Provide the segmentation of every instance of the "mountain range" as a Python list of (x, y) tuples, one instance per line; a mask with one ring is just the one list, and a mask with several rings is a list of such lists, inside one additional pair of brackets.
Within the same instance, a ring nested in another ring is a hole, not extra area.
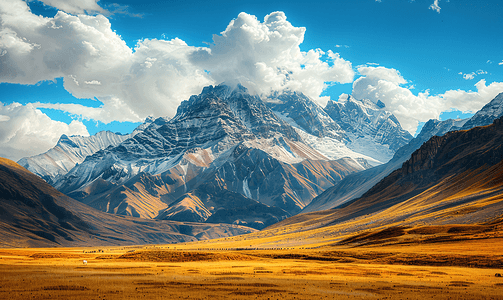
[[(331, 101), (323, 108), (305, 95), (295, 92), (274, 93), (267, 97), (252, 96), (242, 85), (234, 88), (224, 85), (205, 87), (200, 95), (195, 95), (182, 102), (173, 118), (149, 119), (131, 134), (125, 135), (103, 132), (91, 137), (72, 137), (62, 136), (56, 147), (41, 155), (20, 160), (20, 165), (40, 176), (61, 192), (78, 201), (88, 209), (94, 209), (110, 215), (115, 215), (146, 219), (150, 222), (188, 222), (243, 225), (259, 230), (275, 224), (287, 224), (302, 212), (313, 213), (325, 209), (350, 207), (373, 190), (405, 165), (418, 148), (437, 136), (443, 136), (450, 132), (489, 124), (503, 114), (503, 92), (468, 120), (431, 120), (425, 124), (420, 134), (414, 138), (402, 128), (394, 115), (380, 101), (358, 100), (349, 95), (346, 100)], [(366, 213), (374, 212), (384, 208), (370, 205)]]
[[(266, 98), (250, 95), (242, 85), (234, 89), (224, 85), (205, 87), (201, 93), (181, 103), (175, 117), (149, 120), (129, 136), (120, 136), (107, 132), (95, 137), (99, 144), (83, 161), (79, 159), (71, 170), (59, 168), (57, 172), (52, 171), (54, 165), (65, 165), (64, 161), (55, 159), (53, 154), (68, 144), (69, 139), (81, 141), (84, 150), (91, 149), (92, 139), (79, 137), (63, 137), (55, 148), (44, 154), (20, 160), (20, 164), (42, 177), (62, 192), (90, 206), (105, 212), (145, 218), (205, 222), (224, 222), (247, 225), (260, 229), (298, 213), (314, 198), (349, 174), (364, 170), (387, 159), (397, 146), (406, 144), (412, 137), (402, 128), (391, 113), (368, 101), (360, 101), (349, 97), (345, 105), (330, 104), (324, 109), (304, 94), (293, 92), (273, 94)], [(367, 116), (349, 121), (348, 116), (354, 114)], [(250, 207), (245, 214), (235, 208)], [(393, 132), (386, 136), (385, 131)]]
[(479, 126), (485, 126), (491, 124), (494, 120), (503, 116), (503, 93), (500, 93), (480, 110), (472, 117), (468, 119), (450, 119), (443, 121), (432, 119), (425, 123), (420, 133), (407, 144), (398, 149), (391, 160), (385, 164), (348, 176), (327, 190), (312, 201), (302, 212), (310, 212), (332, 208), (336, 207), (361, 196), (376, 184), (396, 169), (400, 168), (405, 161), (409, 159), (413, 152), (430, 139), (435, 136), (442, 136), (448, 132), (459, 130), (467, 130)]
[(35, 156), (23, 158), (18, 161), (19, 164), (25, 167), (30, 171), (40, 176), (48, 183), (55, 183), (57, 177), (64, 175), (78, 164), (83, 162), (87, 156), (91, 155), (98, 151), (106, 148), (110, 146), (115, 146), (119, 144), (144, 129), (144, 128), (153, 121), (149, 118), (130, 134), (123, 135), (106, 131), (102, 131), (92, 136), (72, 136), (62, 135), (55, 146), (46, 152)]

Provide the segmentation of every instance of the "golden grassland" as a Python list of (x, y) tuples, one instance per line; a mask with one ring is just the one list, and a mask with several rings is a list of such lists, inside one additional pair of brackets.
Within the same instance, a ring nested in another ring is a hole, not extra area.
[(274, 248), (259, 250), (246, 249), (238, 250), (202, 250), (211, 243), (203, 242), (184, 244), (97, 248), (0, 249), (0, 299), (9, 299), (311, 299), (503, 299), (503, 277), (495, 276), (503, 273), (502, 237), (448, 242), (350, 246), (328, 246), (312, 249), (304, 247)]

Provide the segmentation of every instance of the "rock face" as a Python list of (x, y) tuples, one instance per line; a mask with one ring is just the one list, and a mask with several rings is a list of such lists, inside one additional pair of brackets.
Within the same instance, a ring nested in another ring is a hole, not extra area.
[[(436, 120), (431, 118), (429, 121), (425, 123), (420, 133), (414, 138), (406, 145), (397, 150), (392, 160), (393, 162), (397, 161), (401, 163), (410, 158), (410, 155), (424, 143), (434, 136), (442, 136), (448, 132), (453, 131), (460, 130), (461, 128), (469, 119), (450, 119), (443, 121)], [(492, 118), (491, 122), (495, 120)]]

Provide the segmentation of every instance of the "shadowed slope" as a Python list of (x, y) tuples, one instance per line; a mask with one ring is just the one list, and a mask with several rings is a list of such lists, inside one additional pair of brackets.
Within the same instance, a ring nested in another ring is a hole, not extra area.
[(240, 226), (188, 223), (169, 221), (157, 221), (117, 216), (100, 212), (68, 197), (59, 192), (46, 183), (40, 178), (8, 159), (0, 158), (0, 243), (0, 247), (47, 246), (73, 246), (141, 244), (150, 243), (168, 243), (234, 235), (253, 232), (250, 228)]

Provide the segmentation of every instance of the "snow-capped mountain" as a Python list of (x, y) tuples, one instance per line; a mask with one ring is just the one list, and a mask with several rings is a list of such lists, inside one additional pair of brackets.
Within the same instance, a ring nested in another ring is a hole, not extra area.
[(87, 156), (91, 155), (110, 146), (116, 146), (145, 129), (149, 125), (155, 120), (149, 117), (130, 134), (125, 134), (115, 133), (108, 131), (102, 131), (90, 136), (72, 136), (62, 135), (55, 146), (46, 152), (38, 155), (23, 158), (18, 161), (20, 165), (37, 175), (41, 177), (50, 184), (54, 185), (56, 181), (56, 177), (64, 175), (76, 165), (83, 162)]
[(358, 173), (349, 175), (339, 182), (315, 198), (302, 212), (310, 212), (333, 208), (344, 204), (361, 196), (393, 171), (402, 167), (402, 164), (410, 158), (412, 153), (418, 149), (433, 136), (442, 136), (451, 131), (466, 130), (479, 126), (486, 126), (491, 124), (497, 119), (503, 116), (503, 93), (500, 93), (473, 116), (468, 119), (450, 119), (443, 121), (432, 119), (425, 123), (420, 133), (407, 144), (398, 149), (391, 160), (387, 163)]
[(311, 99), (300, 93), (291, 92), (275, 93), (266, 98), (252, 95), (242, 86), (235, 88), (222, 85), (205, 87), (202, 92), (181, 103), (174, 117), (151, 120), (125, 139), (94, 151), (65, 174), (61, 172), (53, 184), (59, 190), (80, 201), (104, 212), (138, 217), (215, 223), (220, 222), (243, 224), (259, 229), (300, 212), (318, 195), (352, 173), (359, 172), (387, 161), (397, 144), (405, 143), (408, 137), (391, 113), (373, 103), (349, 98), (346, 103), (328, 105), (325, 110)]
[(502, 116), (503, 116), (503, 92), (498, 94), (494, 99), (487, 104), (480, 110), (467, 122), (463, 125), (462, 129), (467, 130), (473, 128), (477, 126), (483, 126), (491, 124), (493, 120)]
[(126, 140), (116, 147), (97, 152), (71, 171), (54, 186), (67, 193), (86, 185), (97, 178), (101, 178), (113, 183), (122, 183), (142, 171), (152, 174), (159, 174), (171, 169), (181, 162), (186, 152), (193, 153), (195, 165), (207, 165), (217, 159), (225, 162), (225, 152), (241, 142), (269, 143), (273, 151), (275, 146), (284, 148), (281, 159), (288, 160), (313, 155), (320, 158), (324, 156), (314, 150), (304, 154), (302, 147), (296, 145), (301, 143), (301, 139), (294, 129), (271, 112), (258, 97), (249, 95), (243, 87), (232, 91), (228, 86), (206, 87), (201, 94), (181, 103), (174, 118), (170, 120), (159, 118), (141, 132)]
[[(333, 161), (322, 153), (306, 145), (302, 136), (306, 131), (293, 127), (270, 108), (269, 103), (249, 94), (243, 86), (235, 89), (223, 85), (206, 87), (200, 95), (193, 96), (179, 106), (177, 113), (172, 119), (158, 118), (143, 130), (116, 146), (103, 149), (88, 157), (54, 184), (61, 191), (91, 206), (107, 212), (151, 218), (178, 219), (183, 218), (200, 221), (213, 222), (220, 220), (242, 224), (251, 222), (257, 229), (297, 213), (319, 194), (350, 173), (361, 171), (368, 167), (363, 155), (352, 153), (354, 158), (343, 158)], [(302, 94), (306, 108), (311, 106), (312, 111), (318, 110), (311, 119), (319, 119), (332, 126), (330, 132), (321, 124), (316, 125), (333, 139), (341, 137), (343, 133), (324, 111)], [(254, 207), (259, 212), (243, 211), (229, 207), (229, 199), (239, 199), (242, 207)], [(303, 124), (307, 128), (309, 118)]]
[(339, 124), (346, 134), (349, 139), (347, 144), (348, 148), (356, 152), (368, 155), (377, 159), (382, 162), (386, 162), (393, 157), (394, 153), (401, 147), (408, 143), (412, 138), (409, 132), (403, 129), (399, 122), (393, 114), (385, 109), (384, 105), (379, 101), (377, 105), (368, 99), (358, 100), (349, 95), (346, 100), (341, 99), (337, 102), (330, 100), (324, 110), (333, 120)]
[(106, 148), (109, 146), (116, 146), (131, 136), (130, 134), (126, 135), (121, 135), (107, 131), (103, 131), (91, 136), (72, 136), (62, 135), (57, 143), (55, 147), (42, 154), (37, 155), (20, 159), (18, 163), (22, 166), (41, 177), (48, 183), (53, 184), (56, 177), (65, 174), (77, 164), (83, 162), (86, 157), (93, 154), (98, 151)]
[(285, 92), (280, 94), (276, 92), (264, 99), (267, 104), (277, 115), (295, 128), (306, 144), (322, 153), (330, 159), (336, 159), (347, 156), (354, 158), (362, 157), (375, 166), (389, 161), (393, 156), (396, 150), (407, 143), (413, 137), (403, 129), (393, 114), (385, 109), (383, 105), (379, 106), (368, 100), (358, 100), (349, 96), (347, 100), (337, 102), (329, 101), (325, 109), (303, 94), (294, 92)]
[(284, 92), (282, 93), (275, 93), (264, 99), (268, 107), (269, 107), (273, 110), (275, 114), (279, 116), (295, 128), (298, 128), (313, 136), (320, 138), (328, 137), (340, 141), (347, 139), (345, 131), (324, 111), (322, 107), (306, 96), (301, 93), (293, 92)]

